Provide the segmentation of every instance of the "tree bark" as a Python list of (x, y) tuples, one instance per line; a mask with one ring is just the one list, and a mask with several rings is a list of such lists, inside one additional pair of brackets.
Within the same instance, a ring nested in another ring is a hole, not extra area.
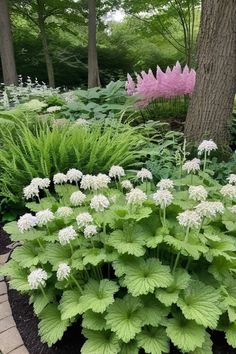
[(197, 54), (197, 64), (198, 62), (196, 85), (191, 100), (186, 120), (185, 131), (185, 135), (188, 140), (194, 142), (198, 142), (204, 138), (211, 138), (223, 147), (229, 145), (229, 126), (232, 115), (233, 103), (236, 90), (236, 0), (202, 0), (202, 13), (198, 43)]
[(44, 1), (40, 0), (37, 0), (38, 10), (38, 24), (40, 32), (43, 48), (45, 59), (47, 70), (47, 71), (49, 86), (54, 88), (55, 87), (55, 83), (54, 70), (49, 48), (48, 44), (47, 35), (45, 27), (45, 5)]
[(3, 78), (5, 85), (16, 84), (18, 80), (17, 76), (14, 53), (12, 35), (11, 30), (9, 10), (8, 7), (7, 0), (0, 0), (0, 48), (2, 68), (3, 74)]
[(89, 19), (88, 24), (88, 86), (89, 88), (96, 87), (100, 86), (100, 81), (99, 70), (97, 54), (96, 35), (96, 25), (97, 21), (96, 16), (96, 0), (88, 0)]

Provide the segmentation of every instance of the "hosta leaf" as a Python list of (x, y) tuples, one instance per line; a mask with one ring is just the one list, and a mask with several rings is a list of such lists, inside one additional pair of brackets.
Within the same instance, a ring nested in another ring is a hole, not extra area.
[(100, 313), (96, 313), (90, 310), (88, 311), (86, 311), (83, 315), (82, 327), (88, 329), (98, 331), (98, 330), (100, 331), (106, 329), (106, 322), (104, 316), (104, 314)]
[(113, 232), (112, 232), (110, 236), (108, 241), (109, 245), (114, 247), (118, 252), (118, 253), (123, 254), (135, 255), (137, 257), (143, 256), (145, 252), (145, 248), (143, 247), (145, 243), (144, 237), (141, 234), (141, 237), (135, 236), (133, 232), (132, 234), (125, 233), (121, 230), (117, 230)]
[(62, 320), (64, 320), (72, 318), (79, 314), (81, 314), (87, 310), (88, 308), (85, 304), (80, 302), (81, 294), (79, 290), (75, 289), (76, 290), (69, 290), (64, 292), (60, 302), (59, 308), (61, 312), (61, 316)]
[(178, 301), (180, 291), (184, 289), (188, 286), (190, 279), (191, 279), (188, 273), (183, 269), (177, 269), (173, 276), (173, 280), (170, 286), (164, 289), (158, 288), (160, 289), (156, 289), (155, 294), (159, 301), (163, 303), (166, 306), (170, 306)]
[(110, 329), (115, 332), (119, 339), (126, 343), (127, 343), (132, 339), (141, 331), (142, 323), (142, 316), (140, 312), (140, 309), (142, 305), (139, 299), (128, 295), (121, 299), (116, 299), (114, 303), (108, 308), (106, 317), (107, 324)]
[(144, 295), (150, 293), (154, 292), (155, 288), (160, 287), (164, 288), (170, 285), (173, 279), (170, 272), (170, 268), (161, 264), (156, 258), (151, 258), (146, 260), (139, 259), (138, 263), (132, 266), (127, 266), (125, 273), (124, 283), (127, 287), (129, 292), (134, 296)]
[(194, 350), (189, 353), (190, 354), (213, 354), (212, 347), (213, 344), (210, 338), (210, 334), (208, 333), (206, 333), (205, 338), (205, 340), (202, 346), (203, 347), (198, 347)]
[(166, 334), (166, 332), (164, 328), (157, 328), (148, 326), (143, 328), (142, 332), (137, 335), (137, 338), (138, 346), (144, 349), (145, 353), (156, 354), (169, 353), (169, 340)]
[(132, 340), (128, 343), (122, 343), (120, 349), (120, 354), (138, 354), (139, 352), (139, 350), (137, 346), (137, 342), (134, 340)]
[(91, 264), (95, 266), (97, 266), (97, 265), (105, 260), (106, 260), (106, 254), (104, 249), (98, 248), (92, 248), (88, 249), (85, 249), (83, 253), (84, 257), (83, 259), (83, 263), (84, 265)]
[(187, 289), (185, 289), (182, 295), (178, 300), (177, 304), (181, 309), (184, 315), (187, 319), (197, 321), (195, 322), (206, 327), (216, 328), (219, 317), (221, 313), (220, 306), (219, 292), (212, 287), (196, 281), (191, 283)]
[(40, 258), (43, 263), (49, 262), (53, 267), (54, 270), (57, 270), (59, 264), (62, 263), (70, 263), (71, 257), (71, 250), (69, 246), (70, 245), (62, 246), (58, 243), (55, 244), (48, 244), (44, 253)]
[(50, 304), (41, 312), (40, 316), (39, 329), (39, 333), (41, 337), (41, 341), (44, 343), (47, 343), (49, 347), (53, 345), (55, 343), (62, 338), (63, 335), (70, 323), (69, 320), (62, 320), (61, 318), (61, 314), (56, 305), (54, 304)]
[(120, 349), (119, 342), (115, 334), (109, 331), (98, 331), (84, 330), (83, 333), (88, 339), (85, 343), (81, 349), (81, 354), (116, 354), (120, 353)]
[(81, 304), (95, 312), (99, 313), (103, 313), (109, 305), (113, 303), (114, 301), (114, 294), (118, 291), (119, 287), (118, 286), (115, 282), (105, 279), (101, 280), (100, 282), (92, 279), (90, 279), (88, 283), (85, 285), (83, 294), (80, 299)]
[(152, 295), (146, 295), (148, 296), (143, 296), (141, 299), (143, 306), (140, 311), (143, 320), (142, 324), (145, 325), (157, 326), (161, 323), (162, 319), (168, 315), (169, 311), (166, 307), (159, 303), (159, 301)]
[(187, 320), (181, 317), (169, 319), (166, 330), (167, 334), (175, 346), (177, 346), (181, 351), (189, 353), (189, 352), (194, 350), (198, 347), (200, 347), (203, 345), (205, 338), (205, 330), (203, 326), (197, 324), (193, 321)]
[(36, 315), (39, 315), (46, 306), (52, 301), (54, 297), (54, 293), (53, 289), (48, 290), (47, 287), (44, 291), (45, 295), (40, 292), (38, 292), (30, 297), (30, 302), (34, 304), (33, 305), (34, 311)]
[(21, 267), (25, 268), (29, 268), (32, 266), (36, 266), (39, 262), (38, 252), (36, 250), (38, 249), (32, 244), (24, 244), (24, 245), (17, 247), (13, 252), (11, 256), (12, 258), (13, 259), (18, 262)]
[(234, 348), (236, 348), (236, 322), (232, 324), (231, 324), (225, 332), (225, 336), (228, 344)]

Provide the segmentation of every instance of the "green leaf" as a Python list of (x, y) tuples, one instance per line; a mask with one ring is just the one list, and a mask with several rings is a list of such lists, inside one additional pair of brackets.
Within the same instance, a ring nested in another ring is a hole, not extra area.
[(173, 247), (182, 254), (186, 256), (190, 255), (193, 259), (198, 260), (202, 254), (206, 253), (208, 249), (207, 247), (199, 243), (198, 239), (190, 236), (188, 242), (184, 241), (185, 240), (178, 239), (179, 234), (175, 237), (167, 235), (168, 236), (165, 236), (164, 240), (168, 245)]
[(83, 315), (82, 327), (88, 329), (92, 330), (99, 331), (106, 329), (106, 322), (104, 316), (104, 314), (100, 313), (96, 313), (90, 310), (88, 311), (86, 311)]
[(17, 222), (16, 221), (12, 221), (12, 222), (7, 223), (3, 228), (4, 231), (14, 238), (19, 238), (22, 234), (19, 229), (17, 225)]
[(184, 315), (187, 319), (196, 321), (200, 325), (212, 328), (216, 328), (219, 317), (221, 315), (220, 304), (220, 300), (219, 291), (217, 291), (212, 287), (204, 284), (200, 282), (196, 281), (197, 282), (191, 282), (188, 288), (184, 290), (183, 294), (178, 300), (177, 304), (181, 309)]
[(173, 281), (170, 286), (164, 289), (158, 288), (160, 289), (156, 289), (155, 294), (159, 301), (163, 303), (166, 306), (170, 306), (178, 301), (180, 291), (184, 289), (188, 286), (190, 279), (191, 279), (188, 273), (183, 269), (177, 269), (175, 273), (173, 275)]
[(28, 277), (29, 273), (26, 269), (20, 268), (19, 264), (15, 261), (11, 260), (1, 267), (1, 271), (0, 274), (11, 277), (10, 278), (10, 286), (14, 289), (18, 290), (20, 292), (26, 292), (31, 290), (29, 285), (28, 282)]
[(56, 185), (55, 188), (56, 193), (61, 197), (61, 203), (63, 203), (65, 205), (69, 205), (70, 203), (70, 197), (72, 193), (77, 191), (79, 190), (78, 186), (76, 186), (69, 184), (65, 184), (63, 185)]
[(130, 295), (126, 295), (123, 299), (116, 299), (114, 303), (108, 308), (106, 317), (107, 324), (110, 329), (115, 332), (119, 339), (126, 343), (127, 343), (132, 339), (141, 331), (142, 323), (142, 316), (140, 312), (140, 309), (142, 305), (139, 299), (134, 298)]
[(144, 295), (150, 293), (154, 292), (155, 288), (159, 287), (164, 288), (168, 287), (171, 283), (173, 279), (170, 272), (170, 268), (161, 264), (156, 258), (151, 258), (146, 260), (139, 259), (137, 264), (131, 265), (126, 267), (125, 274), (124, 283), (127, 287), (129, 292), (134, 296)]
[(81, 304), (88, 309), (90, 309), (95, 312), (98, 313), (103, 313), (109, 305), (113, 303), (114, 301), (114, 294), (118, 291), (119, 287), (118, 286), (115, 282), (105, 279), (101, 280), (100, 282), (96, 280), (90, 279), (86, 285), (85, 285), (83, 294), (80, 299)]
[(61, 318), (61, 314), (56, 305), (54, 304), (50, 304), (41, 312), (40, 316), (39, 329), (39, 333), (41, 337), (41, 341), (44, 343), (47, 343), (49, 347), (56, 343), (57, 341), (61, 339), (63, 335), (70, 323), (69, 320), (62, 320)]
[(149, 294), (150, 295), (144, 296), (141, 299), (143, 306), (140, 311), (143, 320), (142, 324), (145, 325), (150, 325), (156, 327), (160, 324), (164, 317), (167, 317), (169, 313), (169, 309), (166, 308), (166, 307), (159, 303), (159, 302), (153, 295)]
[(198, 347), (194, 350), (189, 353), (190, 354), (213, 354), (212, 347), (213, 344), (210, 338), (210, 334), (208, 333), (206, 333), (205, 338), (205, 340), (202, 346), (203, 347)]
[(81, 354), (116, 354), (120, 353), (120, 349), (119, 342), (117, 338), (114, 334), (109, 331), (100, 331), (84, 330), (83, 333), (88, 339), (84, 344), (82, 348), (81, 349)]
[(65, 320), (70, 319), (74, 317), (79, 314), (81, 314), (86, 311), (87, 311), (88, 307), (83, 302), (83, 304), (80, 302), (81, 294), (79, 290), (75, 289), (73, 290), (64, 291), (64, 292), (61, 299), (59, 307), (58, 307), (61, 312), (61, 316), (62, 320)]
[(129, 266), (134, 266), (136, 263), (138, 266), (138, 260), (136, 257), (125, 254), (119, 257), (114, 261), (113, 261), (112, 265), (115, 271), (115, 275), (118, 277), (120, 277), (125, 274), (128, 265)]
[(91, 264), (94, 266), (96, 266), (106, 260), (106, 253), (104, 249), (98, 248), (92, 248), (88, 249), (85, 249), (83, 252), (84, 257), (83, 259), (83, 263), (84, 265)]
[(232, 324), (231, 324), (225, 332), (225, 336), (228, 344), (234, 348), (236, 348), (236, 322)]
[(138, 346), (144, 349), (145, 353), (156, 354), (169, 353), (169, 340), (166, 334), (166, 332), (164, 328), (160, 328), (150, 327), (149, 326), (143, 328), (142, 332), (137, 335), (137, 338)]
[(134, 340), (132, 340), (128, 343), (124, 343), (122, 342), (120, 350), (120, 354), (138, 354), (139, 352), (139, 350), (137, 346), (137, 342)]
[(69, 245), (67, 245), (63, 246), (58, 243), (53, 243), (55, 244), (48, 244), (46, 247), (44, 254), (42, 254), (40, 258), (43, 263), (49, 262), (53, 267), (53, 270), (57, 270), (59, 263), (69, 263), (70, 265), (71, 257), (71, 250)]
[(14, 250), (11, 256), (11, 258), (18, 262), (21, 267), (24, 268), (28, 268), (32, 266), (36, 266), (39, 262), (38, 252), (36, 251), (38, 247), (35, 247), (35, 245), (31, 244), (28, 243), (18, 247)]
[(47, 209), (51, 209), (53, 205), (57, 203), (56, 199), (53, 197), (45, 197), (40, 200), (40, 203), (32, 202), (26, 203), (26, 207), (31, 210), (31, 211), (36, 212)]
[(135, 255), (137, 257), (143, 256), (145, 252), (145, 248), (143, 247), (145, 244), (145, 238), (143, 234), (136, 234), (133, 232), (129, 234), (128, 231), (126, 234), (124, 231), (120, 230), (115, 230), (117, 231), (112, 232), (109, 237), (108, 242), (109, 245), (114, 247), (118, 252), (118, 253), (123, 254)]
[(198, 347), (200, 347), (203, 345), (205, 338), (205, 330), (203, 326), (197, 324), (193, 321), (187, 320), (182, 317), (171, 318), (168, 322), (166, 330), (167, 334), (175, 346), (177, 346), (181, 351), (189, 353), (189, 352), (194, 350)]
[(48, 290), (46, 287), (43, 292), (47, 295), (46, 296), (40, 292), (35, 293), (31, 295), (30, 299), (30, 303), (34, 303), (33, 304), (34, 311), (36, 315), (39, 315), (48, 304), (53, 301), (54, 295), (54, 290), (52, 289)]

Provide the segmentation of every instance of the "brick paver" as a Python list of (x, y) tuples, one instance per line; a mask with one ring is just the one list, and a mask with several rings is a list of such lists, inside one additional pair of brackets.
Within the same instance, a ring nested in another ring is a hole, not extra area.
[(10, 306), (8, 301), (4, 301), (6, 302), (0, 304), (0, 319), (4, 319), (4, 318), (12, 315), (11, 307)]
[(20, 347), (16, 349), (15, 349), (8, 354), (29, 354), (29, 353), (25, 346), (24, 345)]
[(23, 345), (23, 342), (21, 337), (16, 327), (13, 327), (4, 332), (3, 331), (0, 335), (0, 350), (4, 353), (2, 354), (7, 354), (15, 349), (16, 349)]
[[(0, 321), (0, 333), (1, 333), (9, 329), (10, 328), (15, 327), (15, 325), (16, 325), (14, 320), (12, 316), (9, 316), (1, 320)], [(1, 343), (0, 346), (1, 348)]]
[(7, 287), (5, 283), (6, 282), (0, 282), (0, 295), (2, 295), (7, 294)]
[(2, 264), (2, 265), (6, 263), (8, 259), (9, 255), (9, 253), (4, 254), (0, 255), (0, 264)]
[(8, 295), (6, 294), (2, 295), (0, 295), (0, 304), (4, 302), (8, 301)]

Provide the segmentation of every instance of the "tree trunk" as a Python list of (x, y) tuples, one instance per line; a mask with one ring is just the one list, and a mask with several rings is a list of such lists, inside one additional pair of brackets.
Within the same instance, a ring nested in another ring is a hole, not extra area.
[(232, 115), (233, 103), (236, 90), (236, 0), (202, 0), (202, 13), (197, 53), (197, 62), (198, 64), (196, 85), (191, 100), (186, 120), (185, 135), (187, 139), (194, 142), (198, 142), (204, 138), (211, 138), (223, 147), (229, 145), (229, 125)]
[(16, 84), (18, 80), (17, 77), (16, 67), (15, 62), (13, 44), (11, 31), (10, 18), (7, 0), (0, 0), (0, 48), (2, 68), (3, 73), (3, 77), (5, 85)]
[(88, 28), (88, 86), (89, 88), (96, 87), (100, 86), (100, 82), (99, 71), (97, 54), (96, 37), (96, 0), (88, 0), (89, 17)]
[(48, 44), (46, 31), (45, 26), (45, 17), (44, 19), (45, 13), (45, 5), (44, 1), (40, 0), (37, 0), (38, 8), (38, 22), (43, 48), (45, 59), (47, 70), (49, 86), (54, 88), (55, 86), (54, 70), (52, 60), (50, 53)]

